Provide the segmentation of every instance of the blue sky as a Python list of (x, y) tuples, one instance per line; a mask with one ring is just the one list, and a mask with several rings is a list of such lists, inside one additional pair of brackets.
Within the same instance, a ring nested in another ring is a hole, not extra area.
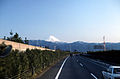
[(76, 41), (96, 42), (102, 42), (103, 39), (102, 38), (105, 34), (106, 38), (106, 41), (111, 42), (120, 42), (120, 1), (118, 0), (0, 0), (0, 38), (2, 38), (4, 36), (9, 36), (9, 32), (12, 28), (13, 32), (18, 32), (22, 38), (27, 37), (29, 38), (27, 39), (39, 39), (44, 40), (48, 39), (49, 36), (52, 35), (63, 41), (71, 42)]

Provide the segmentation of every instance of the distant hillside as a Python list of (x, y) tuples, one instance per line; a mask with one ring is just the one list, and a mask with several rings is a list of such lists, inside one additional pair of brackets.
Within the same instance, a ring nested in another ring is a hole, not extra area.
[[(58, 49), (66, 51), (71, 51), (69, 50), (74, 51), (82, 52), (93, 51), (103, 51), (103, 48), (100, 48), (100, 46), (103, 46), (103, 43), (90, 43), (78, 41), (72, 43), (60, 42), (53, 42), (41, 40), (29, 40), (29, 44), (31, 45), (38, 46), (46, 47), (45, 46), (51, 49), (54, 49), (55, 46), (57, 50)], [(106, 43), (106, 49), (109, 50), (120, 50), (120, 43)], [(99, 47), (94, 47), (97, 46)]]

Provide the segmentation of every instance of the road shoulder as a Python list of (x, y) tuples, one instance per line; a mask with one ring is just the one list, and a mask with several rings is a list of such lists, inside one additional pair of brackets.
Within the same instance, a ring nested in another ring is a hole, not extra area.
[(54, 65), (45, 70), (42, 74), (41, 74), (35, 79), (54, 79), (58, 72), (65, 58), (61, 60)]

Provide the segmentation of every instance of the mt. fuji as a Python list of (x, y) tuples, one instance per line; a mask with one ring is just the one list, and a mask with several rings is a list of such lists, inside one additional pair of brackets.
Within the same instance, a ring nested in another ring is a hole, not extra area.
[(55, 37), (51, 35), (50, 35), (49, 39), (45, 41), (56, 42), (62, 42), (60, 40)]

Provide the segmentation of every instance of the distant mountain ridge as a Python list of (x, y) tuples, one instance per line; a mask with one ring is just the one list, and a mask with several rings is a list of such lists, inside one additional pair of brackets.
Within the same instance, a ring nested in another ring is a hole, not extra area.
[[(101, 47), (99, 50), (99, 46), (104, 46), (103, 45), (103, 43), (89, 43), (80, 41), (72, 42), (74, 43), (61, 42), (57, 42), (59, 41), (55, 42), (48, 41), (42, 40), (29, 40), (29, 44), (31, 45), (38, 46), (46, 47), (45, 46), (51, 49), (54, 49), (55, 46), (57, 50), (58, 49), (65, 51), (73, 51), (71, 52), (76, 51), (80, 52), (95, 51), (103, 51), (103, 50)], [(120, 50), (120, 43), (106, 43), (106, 49), (109, 50)], [(98, 46), (97, 50), (95, 47), (95, 46)]]

